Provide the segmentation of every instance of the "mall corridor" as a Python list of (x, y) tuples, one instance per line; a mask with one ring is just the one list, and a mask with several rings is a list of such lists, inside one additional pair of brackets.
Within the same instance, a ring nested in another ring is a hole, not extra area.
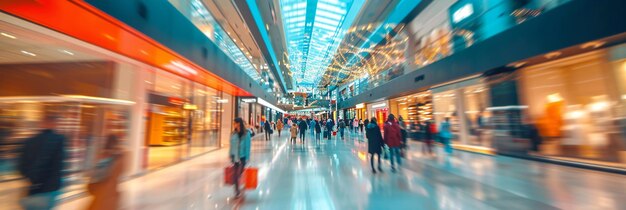
[[(279, 138), (275, 135), (274, 140), (267, 142), (258, 137), (253, 140), (251, 165), (260, 169), (258, 190), (246, 191), (243, 199), (234, 199), (233, 187), (223, 185), (223, 168), (229, 164), (224, 149), (127, 181), (122, 184), (125, 201), (122, 209), (135, 210), (186, 209), (290, 209), (294, 210), (373, 209), (565, 209), (622, 209), (626, 204), (626, 183), (620, 175), (611, 174), (498, 156), (490, 156), (458, 151), (450, 158), (439, 150), (436, 157), (424, 157), (419, 151), (420, 144), (412, 144), (410, 153), (405, 163), (397, 173), (391, 173), (387, 160), (384, 164), (384, 173), (372, 174), (368, 163), (361, 135), (353, 135), (345, 140), (322, 140), (320, 144), (307, 140), (305, 144), (289, 144), (285, 136)], [(82, 198), (62, 204), (58, 209), (79, 209), (88, 198)]]

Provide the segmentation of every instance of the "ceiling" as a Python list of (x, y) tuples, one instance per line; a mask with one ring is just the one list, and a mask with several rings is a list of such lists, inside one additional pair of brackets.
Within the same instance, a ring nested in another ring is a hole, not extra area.
[(46, 36), (42, 36), (25, 29), (17, 27), (15, 25), (0, 21), (0, 46), (4, 46), (0, 50), (0, 64), (38, 63), (61, 62), (93, 61), (106, 60), (104, 57), (90, 54), (74, 47), (69, 47), (66, 43), (61, 43), (57, 40)]

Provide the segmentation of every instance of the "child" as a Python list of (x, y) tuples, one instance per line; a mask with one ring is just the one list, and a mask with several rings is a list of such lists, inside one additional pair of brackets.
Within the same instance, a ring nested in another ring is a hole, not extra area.
[(291, 143), (295, 143), (297, 136), (298, 132), (298, 128), (296, 124), (294, 123), (290, 129), (291, 139)]

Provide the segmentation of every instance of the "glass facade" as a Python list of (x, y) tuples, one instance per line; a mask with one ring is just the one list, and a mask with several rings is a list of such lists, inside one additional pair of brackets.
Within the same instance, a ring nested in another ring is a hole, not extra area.
[(89, 180), (89, 173), (97, 161), (104, 141), (111, 136), (118, 136), (129, 153), (127, 175), (133, 175), (180, 161), (219, 147), (223, 126), (221, 117), (225, 107), (232, 106), (232, 102), (221, 100), (226, 94), (185, 78), (65, 36), (53, 31), (22, 21), (3, 22), (0, 22), (0, 30), (4, 35), (0, 37), (0, 99), (0, 182), (0, 188), (7, 189), (15, 184), (12, 180), (20, 178), (15, 167), (16, 159), (25, 140), (40, 131), (40, 122), (47, 116), (59, 117), (56, 129), (67, 137), (66, 184), (64, 197), (83, 192)]
[(625, 55), (623, 51), (626, 46), (622, 45), (553, 61), (524, 68), (520, 72), (520, 89), (522, 101), (527, 107), (525, 118), (537, 128), (542, 138), (534, 154), (573, 161), (581, 161), (593, 164), (600, 164), (618, 167), (622, 167), (625, 162), (624, 133), (624, 91), (623, 87), (626, 69)]

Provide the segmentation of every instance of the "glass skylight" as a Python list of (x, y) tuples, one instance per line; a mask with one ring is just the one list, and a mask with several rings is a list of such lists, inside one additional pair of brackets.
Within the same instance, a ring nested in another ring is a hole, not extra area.
[(170, 0), (171, 3), (183, 14), (210, 39), (234, 62), (248, 74), (252, 78), (256, 81), (260, 81), (261, 77), (259, 73), (249, 59), (235, 42), (223, 28), (220, 25), (210, 13), (200, 0)]
[(351, 25), (359, 11), (364, 4), (364, 0), (280, 0), (281, 11), (285, 32), (290, 69), (297, 86), (309, 89), (317, 86), (329, 65), (337, 49), (343, 38), (345, 33)]

